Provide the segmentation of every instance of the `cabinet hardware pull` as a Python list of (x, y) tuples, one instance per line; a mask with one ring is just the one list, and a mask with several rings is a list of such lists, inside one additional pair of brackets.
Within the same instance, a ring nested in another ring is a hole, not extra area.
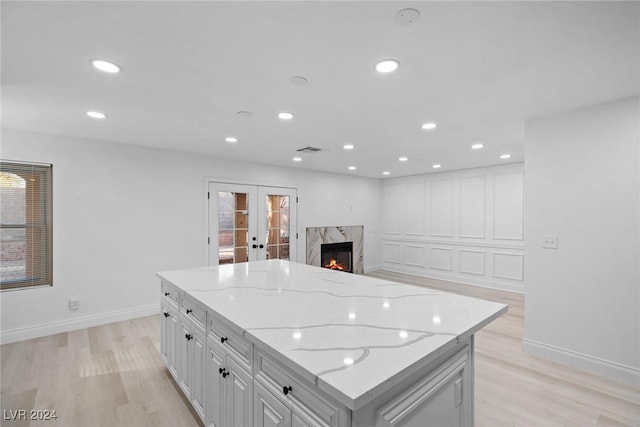
[(222, 378), (226, 378), (229, 374), (229, 372), (225, 372), (227, 371), (223, 372), (222, 376), (224, 377)]
[(187, 340), (190, 340), (194, 337), (190, 334), (186, 334), (185, 337)]
[(166, 318), (170, 317), (170, 314), (167, 312), (165, 312), (163, 313)]
[(292, 387), (290, 386), (283, 386), (283, 392), (285, 396), (289, 394), (292, 390)]
[(229, 339), (226, 337), (221, 337), (221, 343), (223, 343)]
[(166, 296), (169, 296), (171, 294), (168, 292), (164, 292), (165, 297)]
[(263, 244), (259, 244), (259, 248), (262, 248), (260, 249), (264, 248), (264, 245)]
[(192, 309), (186, 309), (186, 314), (188, 314), (192, 312)]
[(227, 372), (226, 368), (219, 368), (219, 375), (220, 373), (223, 377), (224, 378), (229, 375), (229, 372)]

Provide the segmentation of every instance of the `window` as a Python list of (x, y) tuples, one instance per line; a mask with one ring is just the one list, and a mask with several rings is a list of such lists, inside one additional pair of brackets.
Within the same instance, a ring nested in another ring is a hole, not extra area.
[(1, 160), (0, 165), (0, 242), (1, 246), (0, 269), (0, 290), (11, 289), (42, 285), (52, 285), (52, 204), (51, 165), (21, 163)]

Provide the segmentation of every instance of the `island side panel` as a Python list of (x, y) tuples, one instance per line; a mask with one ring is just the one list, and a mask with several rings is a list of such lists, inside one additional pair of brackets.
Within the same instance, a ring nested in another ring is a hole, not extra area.
[(352, 412), (352, 427), (369, 427), (414, 426), (418, 427), (463, 426), (474, 426), (474, 337), (472, 336), (456, 345), (454, 349), (439, 358), (415, 375), (394, 387), (366, 405)]

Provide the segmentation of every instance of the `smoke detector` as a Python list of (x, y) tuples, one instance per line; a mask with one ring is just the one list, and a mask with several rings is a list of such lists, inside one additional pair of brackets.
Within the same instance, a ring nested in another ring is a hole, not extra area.
[(394, 18), (397, 25), (402, 26), (408, 26), (413, 24), (418, 21), (420, 17), (420, 12), (417, 10), (412, 8), (409, 8), (398, 11), (395, 15)]
[(301, 76), (293, 76), (289, 78), (289, 79), (292, 84), (298, 86), (305, 85), (308, 81), (305, 77)]

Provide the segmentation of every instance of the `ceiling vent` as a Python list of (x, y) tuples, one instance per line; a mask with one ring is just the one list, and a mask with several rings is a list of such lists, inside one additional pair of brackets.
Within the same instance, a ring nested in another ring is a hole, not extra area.
[(315, 147), (309, 146), (308, 147), (302, 148), (296, 150), (297, 152), (310, 153), (315, 153), (327, 150)]

